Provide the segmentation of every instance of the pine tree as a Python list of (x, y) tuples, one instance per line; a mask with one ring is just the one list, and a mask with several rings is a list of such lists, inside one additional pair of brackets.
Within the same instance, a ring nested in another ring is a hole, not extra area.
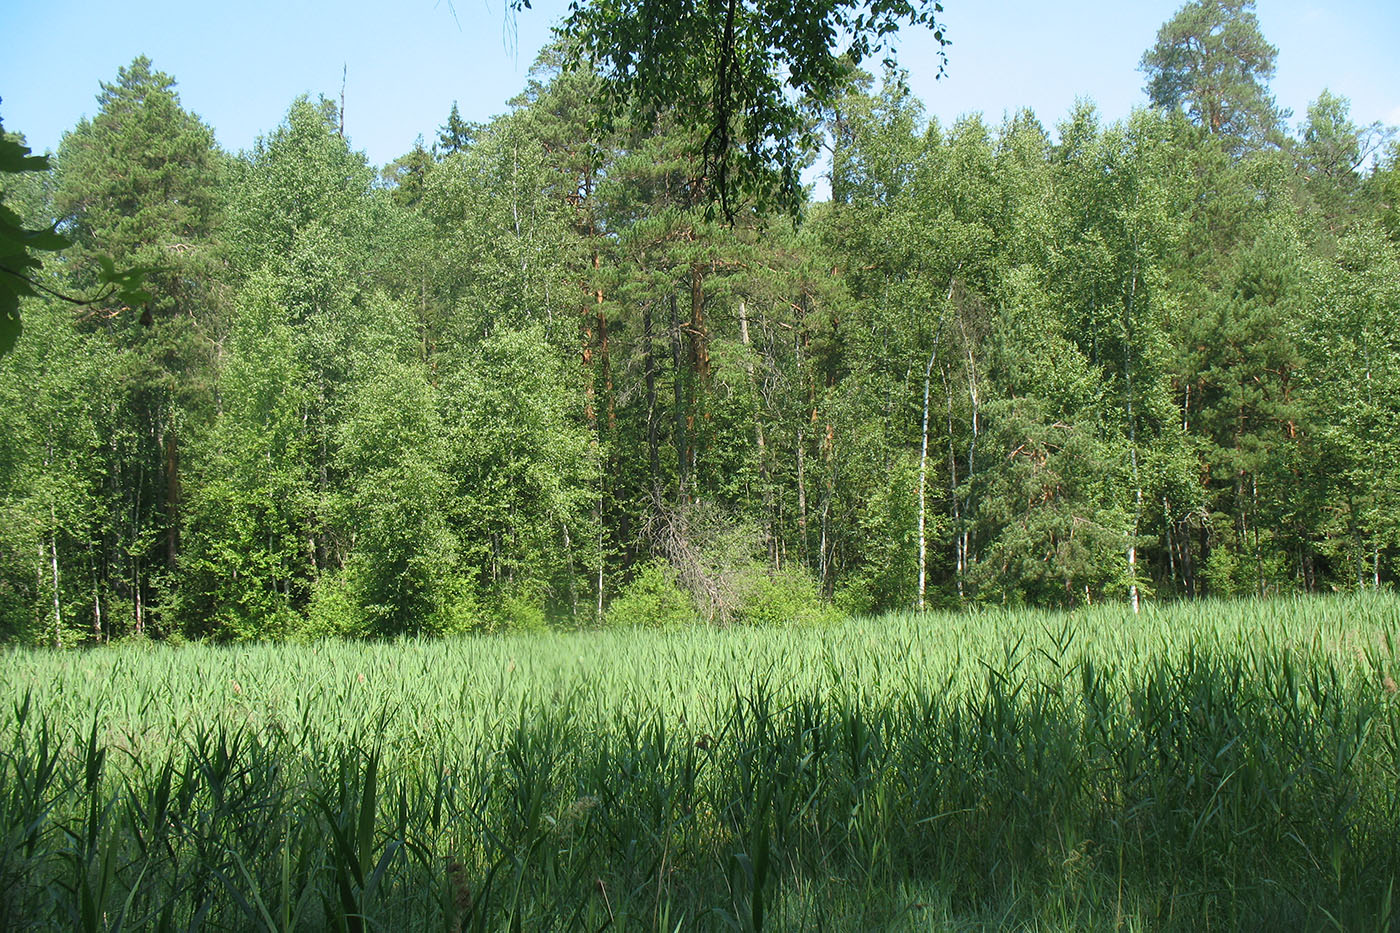
[(154, 69), (151, 60), (141, 55), (119, 71), (116, 82), (101, 84), (98, 114), (65, 135), (58, 150), (53, 209), (78, 245), (78, 283), (90, 285), (96, 277), (97, 253), (108, 255), (117, 265), (131, 265), (145, 270), (152, 297), (148, 310), (158, 318), (207, 314), (208, 299), (204, 283), (218, 269), (218, 253), (213, 237), (221, 218), (221, 159), (210, 127), (182, 108), (173, 77)]
[(455, 99), (446, 122), (439, 129), (438, 138), (433, 147), (434, 153), (440, 158), (446, 158), (466, 151), (477, 141), (483, 128), (480, 124), (465, 121), (460, 115), (457, 103)]
[(215, 286), (224, 263), (219, 242), (222, 160), (210, 129), (180, 104), (173, 77), (156, 70), (144, 55), (120, 70), (116, 82), (101, 85), (98, 114), (65, 135), (58, 150), (53, 209), (76, 244), (67, 265), (74, 288), (89, 289), (98, 285), (113, 262), (143, 270), (151, 299), (145, 307), (108, 313), (99, 308), (82, 315), (120, 351), (115, 367), (122, 401), (107, 431), (106, 454), (117, 483), (107, 492), (106, 515), (94, 533), (107, 556), (103, 572), (130, 608), (132, 628), (142, 632), (157, 592), (159, 579), (176, 569), (183, 483), (182, 450), (211, 416), (213, 356), (226, 325)]
[(381, 179), (389, 189), (390, 195), (396, 204), (410, 210), (416, 209), (422, 200), (427, 176), (434, 163), (432, 155), (424, 147), (421, 135), (416, 139), (412, 149), (381, 170)]
[(1235, 147), (1257, 147), (1270, 139), (1277, 129), (1282, 116), (1268, 90), (1268, 81), (1273, 78), (1278, 51), (1263, 38), (1254, 9), (1254, 0), (1191, 0), (1158, 30), (1156, 45), (1142, 56), (1140, 68), (1148, 77), (1147, 93), (1153, 106), (1170, 111), (1182, 111), (1209, 134), (1229, 139)]

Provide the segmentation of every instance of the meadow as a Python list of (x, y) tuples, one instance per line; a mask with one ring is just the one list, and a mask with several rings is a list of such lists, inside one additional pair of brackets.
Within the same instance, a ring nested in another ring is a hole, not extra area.
[(0, 929), (149, 930), (1081, 930), (1400, 930), (1400, 694), (1400, 597), (1364, 594), (1274, 601), (1083, 609), (1072, 612), (990, 611), (852, 619), (833, 626), (590, 631), (472, 638), (205, 647), (131, 644), (87, 651), (6, 650), (0, 671)]

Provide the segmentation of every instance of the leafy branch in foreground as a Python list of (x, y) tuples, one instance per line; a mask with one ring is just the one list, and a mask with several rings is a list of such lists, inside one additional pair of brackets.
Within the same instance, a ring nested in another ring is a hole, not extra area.
[[(42, 294), (81, 306), (116, 304), (133, 306), (146, 303), (150, 297), (142, 286), (142, 273), (136, 270), (118, 271), (112, 261), (105, 257), (98, 258), (100, 291), (88, 297), (71, 296), (43, 284), (35, 277), (42, 267), (42, 261), (35, 253), (60, 251), (73, 244), (53, 228), (31, 229), (25, 227), (21, 217), (3, 204), (3, 189), (0, 189), (0, 357), (12, 350), (22, 331), (19, 309), (20, 296), (37, 297)], [(0, 176), (48, 170), (49, 162), (47, 156), (33, 156), (29, 148), (5, 133), (0, 125)]]

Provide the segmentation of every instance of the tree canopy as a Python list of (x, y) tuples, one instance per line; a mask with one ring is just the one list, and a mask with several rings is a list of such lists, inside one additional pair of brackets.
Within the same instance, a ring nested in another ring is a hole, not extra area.
[(607, 102), (600, 116), (609, 123), (625, 112), (636, 122), (652, 124), (662, 117), (702, 129), (700, 149), (706, 196), (717, 201), (726, 219), (733, 221), (741, 200), (750, 200), (761, 210), (772, 206), (796, 214), (801, 202), (800, 173), (819, 128), (818, 114), (843, 92), (855, 69), (873, 56), (890, 53), (890, 39), (902, 24), (929, 28), (942, 47), (947, 45), (939, 0), (825, 0), (795, 4), (780, 0), (690, 0), (678, 4), (653, 0), (590, 0), (575, 4), (560, 30), (573, 46), (582, 67), (598, 70)]
[(1249, 143), (1261, 141), (1276, 128), (1281, 116), (1267, 85), (1274, 76), (1278, 50), (1264, 39), (1259, 27), (1254, 0), (1191, 0), (1159, 29), (1155, 45), (1144, 53), (1140, 63), (1149, 80), (1146, 90), (1153, 107), (1182, 111), (1209, 133)]

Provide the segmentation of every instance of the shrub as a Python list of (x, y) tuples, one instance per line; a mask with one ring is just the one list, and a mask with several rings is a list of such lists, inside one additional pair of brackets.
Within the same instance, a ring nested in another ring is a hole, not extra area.
[(606, 624), (610, 626), (623, 626), (674, 627), (695, 622), (698, 618), (691, 599), (681, 590), (675, 570), (663, 560), (653, 560), (644, 564), (633, 579), (609, 605), (606, 616)]
[(756, 566), (745, 576), (737, 618), (742, 623), (755, 625), (811, 624), (835, 621), (841, 614), (836, 608), (822, 601), (816, 582), (809, 574), (800, 569), (792, 568), (776, 571)]
[(439, 633), (445, 635), (457, 635), (472, 632), (487, 631), (492, 628), (492, 620), (482, 606), (475, 588), (468, 581), (457, 578), (445, 586), (445, 598), (439, 626)]
[(364, 616), (355, 599), (349, 579), (344, 573), (329, 573), (321, 576), (312, 586), (310, 603), (305, 624), (300, 634), (312, 639), (332, 637), (352, 637), (361, 633), (364, 625)]
[(513, 592), (508, 592), (502, 598), (496, 615), (496, 627), (501, 630), (523, 632), (528, 631), (539, 632), (548, 629), (548, 618), (542, 599), (537, 595), (524, 590), (520, 590)]

